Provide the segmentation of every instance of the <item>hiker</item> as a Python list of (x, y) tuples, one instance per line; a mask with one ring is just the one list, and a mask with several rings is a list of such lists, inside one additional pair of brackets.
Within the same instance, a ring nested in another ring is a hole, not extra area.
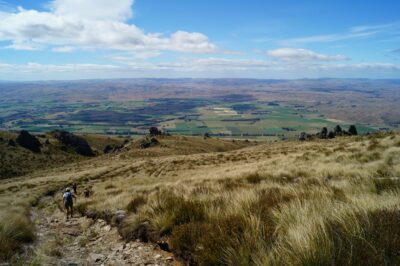
[(75, 181), (72, 186), (74, 193), (77, 194), (77, 184)]
[(86, 187), (84, 190), (84, 195), (87, 199), (90, 195), (90, 192), (88, 188)]
[(63, 200), (64, 206), (66, 210), (67, 216), (67, 220), (69, 216), (69, 214), (72, 219), (73, 215), (73, 198), (77, 199), (76, 198), (76, 197), (70, 190), (70, 188), (66, 188), (65, 192), (63, 195)]

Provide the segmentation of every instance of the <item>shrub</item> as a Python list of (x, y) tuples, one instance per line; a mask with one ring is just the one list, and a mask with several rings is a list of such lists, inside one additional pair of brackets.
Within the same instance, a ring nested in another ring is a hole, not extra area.
[(399, 180), (397, 180), (390, 178), (376, 178), (378, 179), (374, 179), (373, 181), (377, 194), (381, 194), (383, 191), (387, 191), (396, 190), (400, 189), (400, 184)]
[(174, 226), (175, 225), (179, 225), (191, 222), (202, 221), (205, 219), (206, 215), (205, 209), (203, 204), (200, 202), (196, 200), (187, 200), (181, 199), (179, 204), (178, 204), (170, 210), (173, 217), (172, 221)]
[(88, 211), (89, 202), (80, 202), (76, 204), (75, 209), (78, 213), (82, 216), (86, 215), (87, 209)]
[(9, 258), (15, 250), (19, 248), (24, 243), (30, 242), (34, 240), (34, 227), (27, 217), (21, 214), (6, 214), (2, 213), (2, 216), (0, 222), (0, 260), (3, 260)]
[(126, 208), (128, 212), (131, 212), (136, 213), (139, 207), (146, 203), (146, 199), (141, 195), (138, 195), (132, 199), (128, 204)]
[(400, 265), (400, 214), (398, 210), (376, 210), (364, 215), (358, 214), (357, 219), (361, 226), (361, 232), (349, 233), (344, 224), (332, 222), (327, 225), (329, 235), (333, 242), (334, 250), (334, 254), (332, 260), (332, 265)]
[(387, 164), (386, 164), (383, 163), (379, 165), (377, 171), (376, 169), (376, 174), (380, 177), (390, 177), (392, 174), (391, 167)]
[(352, 135), (358, 135), (358, 133), (355, 125), (350, 125), (348, 131), (349, 134)]
[(174, 227), (171, 239), (171, 244), (172, 248), (177, 255), (190, 264), (194, 264), (195, 262), (194, 253), (195, 255), (196, 250), (199, 250), (200, 244), (200, 240), (202, 236), (207, 230), (206, 225), (201, 223), (191, 223)]
[(136, 217), (129, 217), (123, 220), (118, 230), (119, 233), (125, 240), (130, 241), (134, 240), (139, 239), (144, 242), (157, 242), (159, 238), (159, 232), (151, 225), (149, 221), (140, 219)]
[(235, 189), (243, 187), (243, 181), (239, 179), (235, 179), (229, 178), (228, 179), (224, 179), (218, 180), (218, 183), (222, 185), (226, 190), (235, 190)]
[(245, 178), (246, 179), (248, 183), (253, 184), (257, 184), (261, 182), (262, 180), (261, 176), (257, 173), (250, 173), (252, 174), (248, 174)]
[[(246, 222), (243, 216), (235, 215), (222, 216), (224, 217), (215, 218), (210, 221), (199, 223), (197, 222), (180, 225), (174, 228), (172, 233), (171, 244), (174, 251), (177, 255), (184, 259), (187, 264), (194, 265), (228, 265), (229, 256), (226, 251), (228, 249), (243, 250), (234, 256), (239, 256), (245, 254), (244, 259), (246, 261), (245, 265), (251, 264), (251, 258), (246, 254), (251, 254), (252, 250), (251, 247), (244, 245), (244, 234), (246, 230)], [(246, 252), (242, 251), (246, 248)]]

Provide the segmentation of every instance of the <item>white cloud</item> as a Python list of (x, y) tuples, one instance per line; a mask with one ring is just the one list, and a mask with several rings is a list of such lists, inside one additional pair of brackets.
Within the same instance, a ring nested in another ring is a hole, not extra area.
[(131, 7), (133, 4), (133, 0), (83, 0), (55, 0), (49, 4), (54, 14), (58, 16), (73, 16), (79, 19), (82, 18), (96, 20), (102, 20), (125, 21), (132, 17), (132, 11)]
[(41, 47), (38, 45), (33, 44), (28, 42), (17, 42), (19, 41), (15, 42), (10, 45), (4, 47), (4, 48), (17, 50), (34, 51), (39, 50)]
[(139, 61), (135, 60), (124, 65), (106, 64), (41, 64), (34, 63), (20, 64), (5, 64), (0, 63), (0, 78), (5, 79), (31, 80), (46, 79), (54, 79), (111, 78), (150, 77), (234, 77), (257, 78), (296, 78), (343, 77), (388, 78), (398, 77), (400, 73), (400, 64), (395, 64), (375, 62), (363, 63), (351, 63), (347, 64), (339, 63), (315, 63), (276, 61), (235, 59), (219, 58), (211, 58), (191, 59), (182, 59), (177, 61), (167, 62), (155, 62)]
[(309, 50), (297, 48), (280, 48), (276, 49), (267, 51), (267, 54), (272, 57), (288, 61), (336, 61), (347, 60), (349, 59), (345, 56), (341, 55), (327, 55), (314, 52)]
[[(10, 48), (17, 47), (16, 44), (29, 44), (33, 47), (48, 47), (61, 46), (52, 49), (57, 51), (65, 47), (72, 47), (86, 49), (104, 49), (128, 51), (172, 51), (198, 53), (214, 53), (218, 51), (217, 46), (211, 43), (204, 34), (196, 32), (177, 31), (169, 36), (164, 36), (158, 33), (148, 33), (133, 24), (127, 24), (124, 20), (130, 17), (132, 1), (122, 0), (87, 0), (83, 1), (77, 0), (56, 0), (50, 3), (51, 12), (41, 12), (34, 10), (25, 10), (21, 8), (16, 12), (2, 14), (0, 22), (0, 41), (9, 41), (13, 43)], [(80, 2), (84, 3), (81, 9)]]
[(56, 47), (52, 48), (52, 51), (57, 52), (63, 53), (67, 53), (72, 52), (76, 50), (76, 48), (72, 46), (58, 46), (60, 47)]
[(338, 33), (330, 34), (309, 36), (287, 39), (280, 42), (283, 45), (291, 45), (311, 43), (318, 43), (333, 42), (345, 40), (358, 39), (363, 39), (378, 35), (379, 34), (394, 32), (400, 29), (400, 22), (393, 22), (395, 23), (372, 25), (365, 25), (353, 27), (342, 33)]
[(11, 73), (16, 72), (25, 73), (46, 73), (69, 72), (74, 72), (78, 73), (84, 71), (95, 71), (116, 70), (121, 68), (118, 66), (112, 65), (90, 64), (62, 64), (58, 65), (52, 64), (40, 64), (31, 62), (26, 64), (0, 64), (0, 73)]

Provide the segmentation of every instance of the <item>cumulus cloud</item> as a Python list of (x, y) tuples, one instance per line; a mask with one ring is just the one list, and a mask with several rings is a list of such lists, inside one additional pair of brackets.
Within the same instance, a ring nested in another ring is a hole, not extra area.
[(314, 52), (306, 49), (294, 48), (279, 48), (277, 49), (266, 51), (269, 56), (287, 61), (336, 61), (347, 60), (349, 59), (345, 56), (341, 55), (327, 55)]
[(199, 53), (213, 53), (218, 51), (217, 46), (211, 43), (204, 34), (196, 32), (177, 31), (169, 36), (165, 36), (159, 33), (148, 33), (135, 25), (126, 23), (125, 20), (131, 16), (131, 10), (132, 0), (87, 0), (83, 1), (77, 0), (56, 0), (49, 3), (50, 11), (42, 12), (20, 8), (15, 12), (3, 12), (0, 18), (0, 41), (11, 41), (9, 48), (17, 48), (23, 45), (34, 47), (50, 47), (59, 46), (59, 48), (51, 48), (56, 51), (68, 47), (87, 49), (104, 49), (128, 51), (149, 51), (154, 50)]
[(97, 20), (104, 20), (125, 21), (132, 17), (132, 11), (131, 7), (133, 4), (133, 0), (112, 0), (114, 1), (106, 0), (55, 0), (50, 3), (50, 7), (53, 13), (58, 16), (74, 16), (78, 18), (83, 18)]

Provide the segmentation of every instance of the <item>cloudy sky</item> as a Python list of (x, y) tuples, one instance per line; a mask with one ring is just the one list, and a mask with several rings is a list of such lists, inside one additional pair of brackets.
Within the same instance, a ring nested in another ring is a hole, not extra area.
[(37, 80), (103, 78), (160, 77), (299, 78), (316, 78), (323, 77), (400, 78), (400, 1), (394, 0), (354, 0), (318, 1), (282, 0), (278, 1), (256, 0), (203, 0), (199, 1), (177, 0), (27, 0), (0, 0), (0, 80)]

